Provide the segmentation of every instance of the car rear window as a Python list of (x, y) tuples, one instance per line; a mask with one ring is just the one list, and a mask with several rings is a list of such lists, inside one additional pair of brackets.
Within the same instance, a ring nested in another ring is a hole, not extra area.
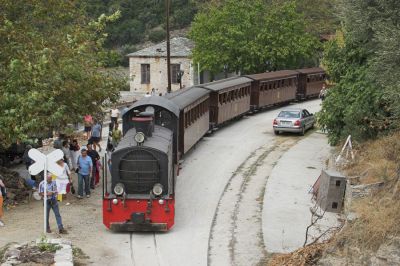
[(281, 111), (278, 116), (280, 118), (300, 118), (300, 112), (298, 111)]

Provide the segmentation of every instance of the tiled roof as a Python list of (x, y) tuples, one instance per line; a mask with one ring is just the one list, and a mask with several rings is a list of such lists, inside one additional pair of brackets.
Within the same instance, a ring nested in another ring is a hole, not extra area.
[[(187, 38), (181, 37), (177, 37), (170, 40), (170, 51), (171, 57), (187, 57), (191, 56), (191, 52), (194, 46), (193, 42)], [(135, 52), (127, 55), (129, 57), (167, 57), (166, 46), (166, 42), (162, 42), (153, 46)]]

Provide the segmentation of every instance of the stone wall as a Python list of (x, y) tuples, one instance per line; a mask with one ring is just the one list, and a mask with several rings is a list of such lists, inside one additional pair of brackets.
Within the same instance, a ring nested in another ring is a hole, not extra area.
[[(157, 95), (160, 93), (165, 94), (167, 90), (168, 83), (167, 74), (167, 61), (165, 57), (129, 57), (129, 69), (130, 87), (130, 91), (139, 97), (144, 96), (147, 92), (151, 93), (152, 89), (154, 88)], [(179, 68), (185, 72), (182, 79), (182, 87), (188, 87), (193, 86), (194, 82), (195, 69), (190, 58), (180, 57), (171, 57), (171, 64), (180, 64), (182, 68)], [(150, 64), (150, 84), (141, 84), (141, 64)], [(175, 84), (172, 84), (172, 90), (174, 91), (179, 89), (180, 87), (179, 83)]]

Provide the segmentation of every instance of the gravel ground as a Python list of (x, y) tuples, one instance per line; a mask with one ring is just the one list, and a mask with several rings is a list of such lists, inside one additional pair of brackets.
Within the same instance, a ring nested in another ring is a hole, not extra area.
[[(304, 138), (292, 135), (275, 136), (272, 131), (272, 120), (280, 109), (274, 109), (243, 118), (239, 121), (228, 125), (201, 140), (193, 150), (186, 155), (182, 170), (178, 178), (176, 192), (176, 216), (174, 229), (167, 233), (151, 233), (117, 234), (107, 231), (102, 223), (101, 200), (101, 187), (96, 189), (89, 199), (77, 200), (71, 196), (68, 200), (71, 204), (67, 207), (64, 200), (61, 207), (61, 212), (65, 226), (69, 232), (68, 239), (90, 256), (89, 261), (94, 265), (232, 265), (252, 265), (263, 259), (265, 252), (262, 234), (262, 204), (265, 187), (269, 176), (281, 156), (300, 140), (309, 138), (313, 139), (314, 134), (308, 133)], [(6, 227), (0, 229), (0, 247), (11, 241), (22, 242), (35, 239), (42, 234), (42, 203), (34, 201), (5, 213)], [(314, 100), (292, 105), (306, 107), (313, 113), (320, 109), (320, 101)], [(51, 216), (51, 226), (55, 228), (54, 216)], [(52, 237), (60, 237), (53, 232)]]

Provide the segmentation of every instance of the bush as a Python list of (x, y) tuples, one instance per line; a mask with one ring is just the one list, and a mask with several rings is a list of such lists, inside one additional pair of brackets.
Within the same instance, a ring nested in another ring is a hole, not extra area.
[(149, 33), (149, 40), (155, 43), (156, 43), (160, 42), (164, 40), (166, 36), (166, 31), (162, 29), (163, 30), (159, 29), (161, 30), (154, 30)]

